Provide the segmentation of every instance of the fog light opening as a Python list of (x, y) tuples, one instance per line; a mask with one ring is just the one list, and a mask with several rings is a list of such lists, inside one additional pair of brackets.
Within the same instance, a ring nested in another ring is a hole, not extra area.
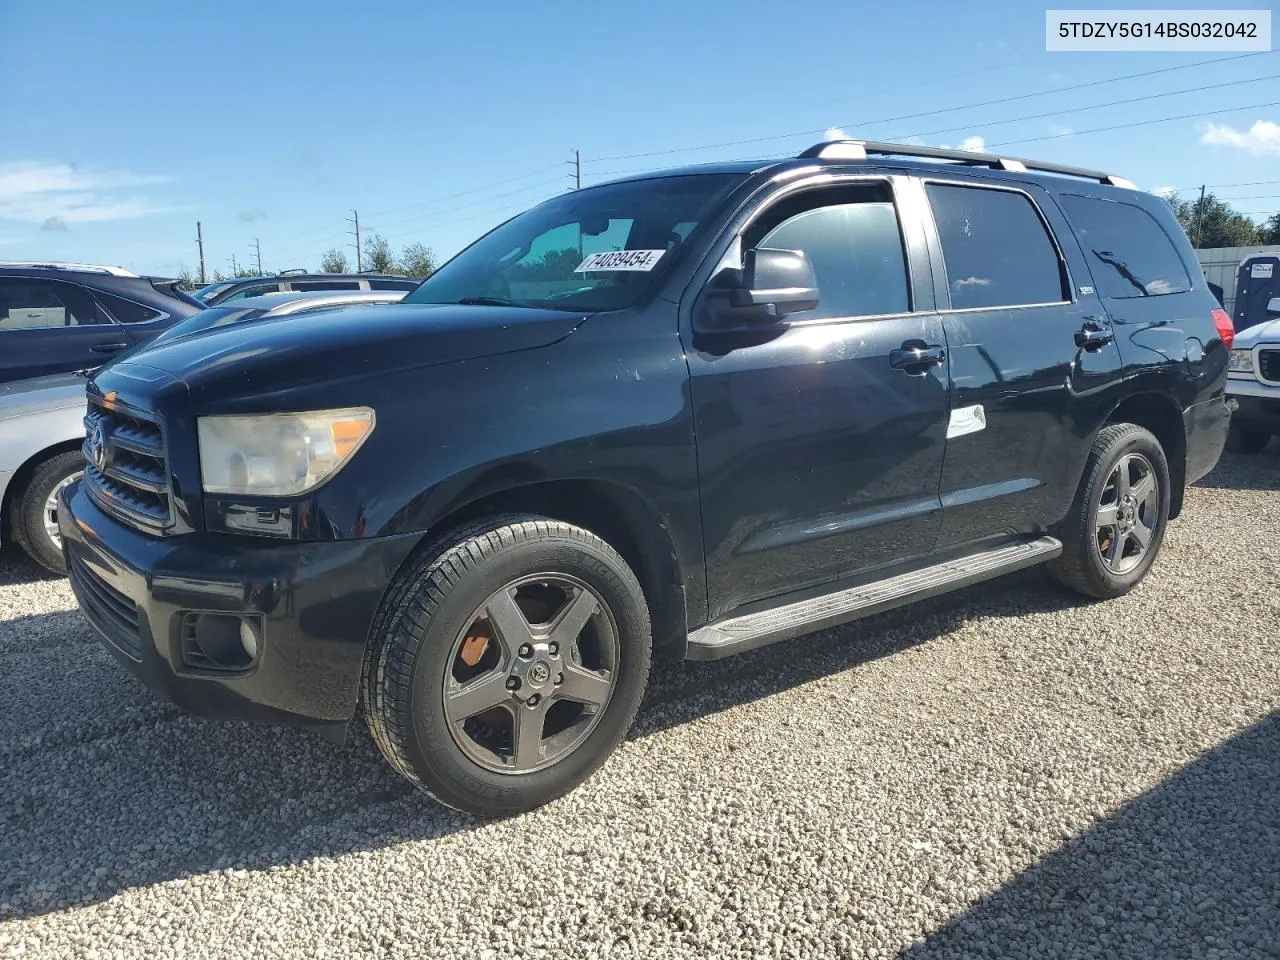
[(183, 658), (187, 665), (198, 669), (234, 672), (247, 669), (257, 660), (261, 647), (261, 630), (257, 618), (215, 613), (188, 613), (185, 618), (183, 633)]

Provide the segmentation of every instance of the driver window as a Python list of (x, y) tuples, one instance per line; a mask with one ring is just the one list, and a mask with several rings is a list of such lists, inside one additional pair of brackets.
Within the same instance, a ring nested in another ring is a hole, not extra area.
[(802, 193), (785, 199), (764, 213), (743, 235), (743, 249), (770, 248), (804, 251), (815, 270), (820, 294), (819, 306), (814, 310), (791, 315), (792, 322), (905, 313), (911, 310), (905, 254), (897, 215), (887, 185), (871, 185)]

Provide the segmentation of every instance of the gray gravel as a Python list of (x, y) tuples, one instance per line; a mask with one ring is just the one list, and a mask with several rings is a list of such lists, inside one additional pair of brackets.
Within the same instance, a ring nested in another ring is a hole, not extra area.
[(1228, 459), (1194, 491), (1148, 583), (1121, 601), (1088, 605), (1046, 584), (1036, 571), (722, 663), (660, 666), (634, 735), (594, 779), (566, 799), (518, 819), (486, 824), (421, 800), (387, 770), (363, 731), (340, 749), (302, 733), (190, 719), (150, 697), (97, 648), (63, 581), (43, 577), (8, 548), (0, 557), (0, 957), (242, 957), (246, 956), (601, 957), (1280, 957), (1280, 450), (1257, 458)]

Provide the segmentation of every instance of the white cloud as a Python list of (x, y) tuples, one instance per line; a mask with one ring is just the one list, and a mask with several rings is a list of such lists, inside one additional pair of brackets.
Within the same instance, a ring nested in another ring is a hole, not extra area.
[[(986, 147), (984, 137), (973, 135), (967, 137), (962, 140), (956, 149), (968, 152), (985, 152)], [(941, 149), (954, 149), (948, 144), (941, 144)]]
[(1229, 125), (1209, 123), (1200, 139), (1201, 144), (1231, 146), (1257, 156), (1271, 156), (1280, 157), (1280, 124), (1265, 120), (1258, 120), (1247, 130), (1238, 130)]
[(0, 218), (41, 224), (43, 229), (66, 229), (68, 224), (138, 218), (175, 209), (159, 205), (140, 197), (121, 195), (120, 190), (168, 182), (172, 178), (58, 162), (32, 161), (0, 162)]
[(857, 139), (839, 127), (835, 126), (831, 126), (825, 130), (823, 140), (850, 140)]
[(1172, 197), (1176, 192), (1172, 186), (1159, 186), (1150, 191), (1155, 195), (1163, 197)]

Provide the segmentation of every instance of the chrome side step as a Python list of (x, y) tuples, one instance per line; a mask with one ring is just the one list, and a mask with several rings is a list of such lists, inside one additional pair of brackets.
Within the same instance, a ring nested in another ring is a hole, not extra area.
[(845, 622), (865, 617), (1034, 565), (1058, 557), (1063, 545), (1053, 537), (1046, 537), (1002, 546), (867, 584), (757, 612), (712, 623), (691, 632), (688, 639), (687, 659), (713, 660)]

